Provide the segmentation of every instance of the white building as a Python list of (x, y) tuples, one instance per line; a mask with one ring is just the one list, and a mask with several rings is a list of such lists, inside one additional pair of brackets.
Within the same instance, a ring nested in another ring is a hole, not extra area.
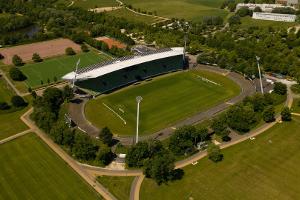
[(291, 22), (295, 22), (296, 18), (296, 15), (286, 14), (270, 13), (253, 12), (252, 18), (254, 19), (267, 20), (276, 21)]
[(281, 4), (258, 4), (246, 3), (248, 4), (244, 3), (238, 3), (236, 7), (236, 11), (243, 7), (247, 7), (251, 10), (253, 10), (257, 7), (260, 7), (263, 12), (273, 12), (271, 11), (275, 8), (284, 8), (289, 7), (294, 9), (294, 7), (290, 6), (284, 6)]

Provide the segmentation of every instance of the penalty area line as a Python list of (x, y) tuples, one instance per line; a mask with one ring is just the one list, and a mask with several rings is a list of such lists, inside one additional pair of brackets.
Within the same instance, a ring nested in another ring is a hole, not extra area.
[(111, 108), (107, 105), (104, 103), (103, 104), (104, 106), (112, 112), (123, 121), (123, 122), (126, 126), (126, 121), (117, 113)]

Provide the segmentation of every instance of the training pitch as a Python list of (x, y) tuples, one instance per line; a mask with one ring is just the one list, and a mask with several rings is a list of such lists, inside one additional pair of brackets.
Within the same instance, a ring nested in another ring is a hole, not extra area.
[[(133, 85), (111, 94), (99, 97), (88, 102), (85, 109), (86, 116), (91, 123), (100, 128), (107, 126), (112, 130), (115, 135), (132, 135), (135, 133), (136, 121), (136, 97), (141, 95), (143, 99), (141, 103), (140, 114), (140, 134), (145, 135), (153, 133), (161, 129), (172, 125), (181, 120), (214, 106), (231, 98), (239, 93), (240, 89), (233, 81), (221, 75), (206, 71), (195, 70), (186, 72), (178, 72), (154, 78), (153, 80), (144, 82), (138, 85)], [(206, 81), (201, 78), (206, 78), (210, 81)]]
[(88, 185), (62, 160), (44, 143), (35, 134), (31, 133), (0, 146), (0, 160), (1, 164), (0, 177), (0, 199), (6, 200), (21, 199), (42, 200), (67, 199), (77, 199), (84, 200), (101, 199), (92, 188)]
[(41, 85), (41, 81), (47, 85), (48, 79), (53, 82), (55, 76), (60, 81), (61, 77), (70, 72), (75, 70), (75, 65), (80, 57), (80, 63), (79, 68), (83, 67), (100, 62), (111, 58), (106, 55), (101, 53), (101, 54), (95, 51), (91, 51), (86, 53), (80, 53), (76, 55), (72, 56), (63, 56), (55, 58), (47, 59), (40, 63), (27, 64), (21, 67), (21, 71), (25, 74), (27, 78), (26, 82), (29, 87), (35, 87)]
[(124, 0), (123, 2), (129, 5), (131, 5), (135, 8), (139, 8), (144, 11), (150, 11), (152, 12), (157, 11), (158, 16), (165, 16), (163, 17), (173, 18), (173, 17), (181, 19), (183, 18), (187, 20), (197, 21), (201, 21), (204, 16), (219, 16), (224, 17), (228, 15), (228, 11), (220, 9), (221, 3), (222, 5), (223, 0), (150, 0), (152, 1), (144, 0)]

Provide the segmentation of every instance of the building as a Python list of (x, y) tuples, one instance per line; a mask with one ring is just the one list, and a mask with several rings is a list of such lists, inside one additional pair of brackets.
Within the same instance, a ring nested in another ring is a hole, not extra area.
[(276, 3), (279, 4), (291, 6), (294, 6), (299, 4), (299, 0), (276, 0)]
[(250, 10), (254, 10), (256, 7), (260, 7), (263, 12), (273, 12), (271, 11), (275, 8), (282, 8), (289, 7), (295, 9), (291, 6), (285, 6), (281, 4), (258, 4), (246, 3), (248, 4), (244, 3), (238, 3), (236, 7), (236, 11), (243, 7), (248, 7)]
[(252, 18), (254, 19), (267, 20), (276, 21), (291, 22), (295, 22), (296, 18), (296, 15), (286, 14), (270, 13), (253, 12)]
[(96, 64), (80, 69), (76, 72), (72, 72), (65, 75), (62, 79), (72, 82), (76, 78), (76, 85), (81, 88), (87, 91), (98, 94), (104, 93), (121, 87), (129, 84), (162, 74), (174, 71), (182, 70), (184, 66), (184, 48), (180, 47), (174, 48), (168, 48), (156, 50), (138, 54), (115, 59), (108, 61)]

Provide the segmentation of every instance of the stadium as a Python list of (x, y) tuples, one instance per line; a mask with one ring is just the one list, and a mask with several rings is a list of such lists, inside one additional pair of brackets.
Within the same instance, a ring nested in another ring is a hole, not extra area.
[(65, 75), (62, 79), (72, 82), (76, 82), (76, 86), (90, 92), (99, 94), (111, 91), (126, 85), (152, 77), (170, 72), (181, 70), (184, 68), (184, 48), (180, 47), (168, 48), (137, 53), (136, 54), (99, 63), (82, 68)]

